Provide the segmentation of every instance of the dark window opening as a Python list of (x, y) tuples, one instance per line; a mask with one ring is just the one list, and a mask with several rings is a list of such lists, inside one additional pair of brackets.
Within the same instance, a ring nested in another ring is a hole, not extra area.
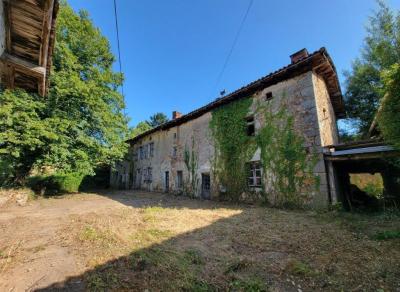
[(247, 128), (247, 135), (250, 136), (254, 136), (255, 134), (255, 123), (254, 116), (251, 116), (246, 118)]
[(265, 97), (265, 101), (268, 101), (273, 99), (273, 97), (272, 92), (267, 92)]
[(181, 171), (177, 171), (177, 186), (179, 189), (183, 188), (183, 172)]

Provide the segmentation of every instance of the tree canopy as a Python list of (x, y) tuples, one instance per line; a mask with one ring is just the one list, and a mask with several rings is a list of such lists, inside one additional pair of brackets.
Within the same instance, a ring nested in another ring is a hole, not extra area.
[(357, 121), (361, 134), (366, 134), (376, 114), (377, 110), (386, 91), (383, 76), (384, 72), (392, 70), (392, 66), (400, 63), (400, 13), (391, 11), (383, 1), (378, 1), (379, 9), (370, 17), (367, 29), (367, 34), (362, 51), (361, 56), (353, 62), (351, 72), (346, 73), (346, 89), (345, 97), (346, 105), (349, 117)]
[(159, 113), (161, 112), (157, 113), (156, 113), (150, 117), (149, 121), (147, 123), (153, 128), (158, 126), (168, 121), (169, 120), (167, 116), (163, 113)]
[(50, 92), (45, 98), (19, 90), (11, 91), (2, 91), (0, 95), (0, 164), (8, 163), (13, 165), (12, 171), (4, 176), (15, 179), (24, 177), (33, 170), (49, 169), (59, 172), (78, 172), (84, 174), (92, 174), (96, 165), (110, 162), (122, 158), (126, 151), (127, 119), (123, 113), (124, 101), (118, 90), (123, 81), (122, 75), (113, 71), (112, 66), (115, 60), (108, 41), (94, 25), (85, 11), (76, 13), (66, 3), (62, 1), (57, 24), (56, 44), (53, 59)]
[(130, 131), (129, 137), (132, 138), (133, 138), (151, 129), (153, 129), (152, 128), (147, 121), (142, 121), (137, 124), (136, 127), (131, 128)]

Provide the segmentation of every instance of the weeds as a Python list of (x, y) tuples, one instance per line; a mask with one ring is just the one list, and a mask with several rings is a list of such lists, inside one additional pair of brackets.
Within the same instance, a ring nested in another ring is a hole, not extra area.
[(377, 240), (383, 240), (396, 239), (400, 239), (400, 231), (380, 231), (382, 232), (378, 232), (373, 238)]

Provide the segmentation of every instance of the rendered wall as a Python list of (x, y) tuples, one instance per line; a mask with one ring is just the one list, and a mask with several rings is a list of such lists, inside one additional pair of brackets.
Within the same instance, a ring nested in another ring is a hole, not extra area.
[[(185, 148), (191, 151), (193, 146), (198, 159), (198, 166), (196, 170), (196, 176), (199, 186), (196, 191), (195, 195), (200, 196), (201, 173), (211, 173), (212, 197), (217, 197), (220, 187), (213, 184), (212, 168), (214, 159), (214, 147), (209, 124), (213, 113), (209, 112), (200, 117), (164, 131), (159, 131), (144, 138), (131, 147), (127, 160), (117, 169), (118, 175), (113, 174), (111, 180), (111, 186), (118, 187), (132, 188), (140, 185), (140, 189), (152, 191), (165, 191), (165, 172), (169, 171), (170, 181), (170, 192), (182, 192), (177, 187), (177, 171), (182, 171), (185, 184), (190, 176), (184, 161)], [(325, 83), (312, 73), (312, 71), (264, 89), (253, 96), (253, 103), (250, 109), (249, 114), (255, 111), (258, 104), (265, 103), (265, 96), (267, 92), (273, 92), (272, 107), (276, 111), (284, 99), (290, 113), (294, 116), (296, 132), (304, 137), (304, 146), (310, 153), (317, 152), (318, 160), (314, 173), (320, 177), (320, 190), (308, 190), (313, 198), (311, 204), (315, 206), (325, 206), (328, 202), (328, 185), (321, 144), (330, 142), (335, 139), (336, 132), (336, 124), (332, 115), (331, 121), (335, 126), (329, 126), (329, 122), (319, 118), (317, 104), (327, 107), (329, 112), (330, 101), (328, 99)], [(133, 153), (141, 146), (149, 143), (154, 143), (154, 157), (135, 161)], [(152, 167), (152, 183), (147, 183), (137, 176), (137, 169), (143, 169)], [(264, 124), (262, 112), (255, 116), (256, 130), (261, 128)], [(173, 148), (177, 146), (177, 156), (173, 157)], [(325, 135), (325, 128), (333, 133)], [(259, 151), (256, 151), (254, 159), (258, 159)]]
[(321, 146), (327, 146), (334, 145), (338, 143), (338, 133), (335, 115), (330, 99), (326, 85), (324, 80), (319, 76), (313, 73), (313, 81), (315, 89), (315, 93), (317, 109), (318, 117), (318, 122), (320, 130), (321, 140)]

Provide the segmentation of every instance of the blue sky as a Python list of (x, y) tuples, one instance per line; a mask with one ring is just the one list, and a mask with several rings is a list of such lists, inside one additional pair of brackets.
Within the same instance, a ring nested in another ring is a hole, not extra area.
[[(365, 33), (365, 25), (376, 4), (374, 0), (275, 0), (255, 0), (229, 63), (219, 85), (215, 88), (216, 81), (250, 0), (148, 0), (144, 1), (130, 0), (117, 0), (119, 18), (122, 64), (126, 80), (124, 86), (127, 108), (126, 112), (131, 118), (131, 126), (146, 119), (155, 112), (164, 112), (170, 117), (173, 110), (187, 113), (215, 99), (222, 88), (230, 92), (288, 64), (290, 54), (305, 47), (311, 52), (325, 46), (335, 62), (342, 84), (344, 80), (342, 73), (350, 68), (352, 60), (358, 56)], [(95, 23), (110, 40), (113, 51), (117, 54), (117, 47), (113, 8), (113, 0), (68, 0), (75, 10), (86, 9)], [(400, 9), (400, 0), (388, 0), (388, 5), (395, 9)]]

